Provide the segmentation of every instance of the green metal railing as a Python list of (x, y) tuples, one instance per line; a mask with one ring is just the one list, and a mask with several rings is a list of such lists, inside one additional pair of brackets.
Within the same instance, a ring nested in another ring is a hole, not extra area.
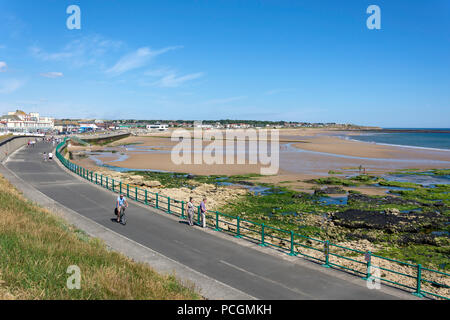
[[(361, 276), (366, 280), (378, 280), (411, 291), (415, 296), (445, 299), (450, 300), (450, 274), (436, 270), (426, 268), (421, 266), (384, 257), (367, 252), (349, 248), (289, 231), (250, 221), (237, 216), (233, 216), (215, 211), (207, 211), (206, 216), (206, 225), (216, 231), (225, 233), (254, 242), (261, 246), (271, 247), (293, 256), (301, 256), (321, 264), (325, 267), (339, 269)], [(176, 200), (166, 196), (126, 184), (86, 169), (71, 162), (63, 156), (60, 152), (66, 145), (68, 137), (58, 145), (56, 151), (56, 156), (66, 168), (89, 181), (117, 193), (126, 193), (127, 198), (151, 206), (175, 216), (185, 219), (187, 215), (184, 201)], [(409, 273), (402, 272), (383, 267), (383, 262), (393, 263), (404, 268), (408, 268)], [(423, 275), (439, 275), (442, 282), (437, 282)], [(443, 295), (431, 291), (433, 287), (444, 290)], [(198, 224), (202, 223), (199, 206), (196, 219)], [(372, 271), (374, 267), (379, 269), (381, 276), (376, 276)], [(416, 283), (411, 287), (410, 282)], [(404, 279), (409, 279), (408, 284)]]

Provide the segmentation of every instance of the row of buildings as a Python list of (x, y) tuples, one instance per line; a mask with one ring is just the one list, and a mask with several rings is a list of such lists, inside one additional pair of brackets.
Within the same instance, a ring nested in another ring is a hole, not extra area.
[(32, 112), (28, 114), (20, 110), (14, 112), (10, 112), (0, 118), (0, 132), (39, 133), (47, 132), (72, 133), (138, 129), (140, 131), (146, 131), (155, 132), (166, 131), (170, 128), (183, 127), (187, 128), (220, 129), (236, 129), (259, 128), (309, 128), (307, 127), (319, 128), (323, 127), (345, 129), (350, 129), (355, 126), (346, 124), (326, 123), (289, 122), (281, 121), (277, 122), (252, 120), (248, 121), (243, 120), (239, 121), (228, 120), (196, 122), (179, 120), (175, 121), (151, 120), (146, 121), (132, 120), (104, 120), (86, 119), (72, 120), (68, 119), (56, 120), (54, 118), (41, 116), (36, 112)]
[(134, 124), (130, 125), (119, 121), (89, 120), (56, 120), (50, 117), (45, 117), (36, 112), (27, 113), (21, 110), (17, 110), (13, 112), (9, 112), (5, 115), (0, 116), (0, 133), (22, 133), (26, 134), (37, 133), (55, 132), (68, 134), (75, 133), (106, 131), (119, 130), (136, 128), (145, 129), (151, 131), (167, 131), (170, 125), (166, 124)]
[(54, 118), (40, 116), (40, 114), (36, 112), (32, 112), (28, 114), (21, 110), (17, 110), (14, 112), (7, 112), (9, 113), (0, 117), (0, 132), (25, 133), (39, 133), (46, 132), (54, 130)]

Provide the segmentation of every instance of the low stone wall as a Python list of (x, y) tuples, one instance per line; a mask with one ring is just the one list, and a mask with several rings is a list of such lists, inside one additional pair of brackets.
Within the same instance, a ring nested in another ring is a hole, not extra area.
[(132, 133), (121, 133), (117, 134), (105, 134), (88, 136), (88, 135), (83, 136), (81, 135), (75, 136), (78, 138), (88, 143), (93, 144), (104, 144), (109, 143), (129, 137)]
[[(21, 147), (27, 144), (27, 143), (30, 139), (34, 139), (37, 137), (31, 136), (19, 136), (15, 137), (12, 137), (7, 139), (0, 142), (0, 161), (4, 161), (9, 155)], [(41, 139), (43, 138), (39, 138), (37, 139)]]

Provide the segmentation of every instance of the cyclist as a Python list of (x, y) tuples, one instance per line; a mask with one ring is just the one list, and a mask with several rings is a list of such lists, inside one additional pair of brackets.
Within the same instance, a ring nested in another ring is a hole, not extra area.
[(126, 199), (123, 194), (119, 194), (121, 195), (117, 198), (116, 206), (117, 210), (117, 222), (123, 224), (121, 225), (125, 225), (126, 223), (125, 214), (125, 210), (128, 206), (128, 203)]

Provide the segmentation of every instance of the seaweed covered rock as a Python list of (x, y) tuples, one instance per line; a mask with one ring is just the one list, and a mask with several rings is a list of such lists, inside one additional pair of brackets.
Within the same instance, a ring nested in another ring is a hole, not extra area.
[(388, 209), (384, 212), (376, 211), (370, 211), (354, 209), (349, 209), (342, 212), (337, 212), (332, 215), (332, 220), (335, 225), (351, 229), (375, 229), (382, 230), (388, 233), (405, 232), (418, 233), (426, 229), (435, 229), (441, 227), (445, 223), (446, 219), (440, 215), (432, 212), (424, 213), (400, 213), (397, 209)]
[(346, 191), (343, 189), (339, 187), (336, 187), (332, 186), (334, 187), (327, 187), (320, 189), (316, 189), (314, 192), (315, 195), (328, 194), (346, 194)]
[(379, 197), (369, 196), (364, 194), (354, 193), (349, 193), (348, 200), (348, 202), (363, 202), (368, 204), (381, 205), (389, 204), (402, 205), (418, 205), (419, 203), (415, 201), (402, 199), (402, 198), (390, 196)]

